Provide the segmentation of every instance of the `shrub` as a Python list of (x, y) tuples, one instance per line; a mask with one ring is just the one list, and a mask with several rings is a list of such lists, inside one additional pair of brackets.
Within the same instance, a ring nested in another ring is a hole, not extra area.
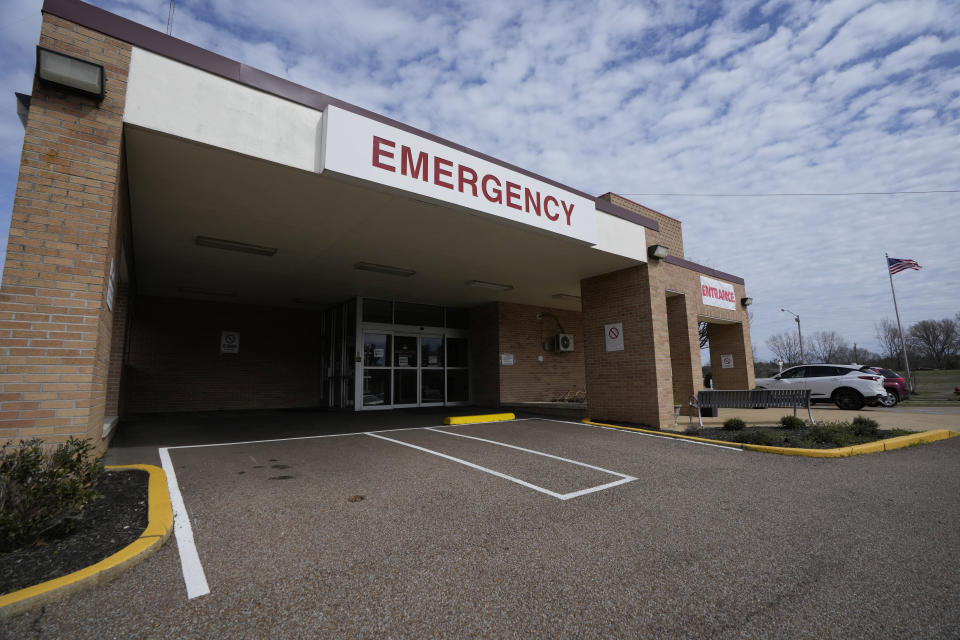
[(874, 436), (878, 435), (878, 424), (875, 420), (858, 415), (858, 416), (853, 419), (851, 425), (855, 434), (859, 436)]
[(770, 429), (760, 429), (736, 435), (734, 441), (739, 443), (769, 446), (776, 446), (782, 443), (780, 434)]
[(68, 533), (76, 518), (89, 501), (101, 496), (94, 487), (103, 470), (102, 457), (94, 456), (94, 448), (90, 441), (72, 438), (54, 448), (47, 447), (37, 438), (14, 445), (11, 441), (0, 448), (0, 551), (10, 551), (32, 543), (45, 534)]
[(806, 439), (814, 444), (829, 445), (837, 447), (849, 446), (860, 443), (862, 439), (857, 438), (853, 428), (849, 423), (841, 422), (826, 422), (812, 426)]
[(723, 423), (723, 429), (730, 430), (743, 430), (746, 426), (745, 422), (742, 419), (734, 417), (727, 420)]
[(786, 416), (782, 416), (779, 421), (781, 427), (785, 429), (800, 429), (805, 426), (805, 422), (797, 416), (788, 415)]

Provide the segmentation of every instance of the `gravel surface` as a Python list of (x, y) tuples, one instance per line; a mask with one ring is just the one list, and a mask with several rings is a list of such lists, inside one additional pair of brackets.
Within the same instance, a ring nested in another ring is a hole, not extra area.
[[(583, 425), (533, 420), (458, 427), (451, 430), (577, 460), (636, 477), (637, 481), (563, 501), (469, 467), (401, 445), (363, 435), (170, 451), (212, 593), (188, 601), (174, 541), (112, 582), (0, 624), (0, 636), (15, 638), (298, 638), (302, 637), (501, 638), (958, 638), (960, 624), (960, 438), (886, 453), (831, 460), (766, 455)], [(512, 453), (501, 459), (514, 476), (552, 490), (581, 489), (605, 478), (585, 475), (562, 461), (553, 466), (532, 455), (528, 466)], [(496, 445), (411, 430), (389, 436), (497, 468)]]
[(118, 551), (138, 538), (147, 525), (147, 491), (148, 473), (138, 470), (123, 471), (105, 471), (96, 487), (103, 497), (88, 504), (70, 533), (45, 538), (31, 546), (7, 553), (0, 553), (0, 595), (62, 576), (94, 564)]

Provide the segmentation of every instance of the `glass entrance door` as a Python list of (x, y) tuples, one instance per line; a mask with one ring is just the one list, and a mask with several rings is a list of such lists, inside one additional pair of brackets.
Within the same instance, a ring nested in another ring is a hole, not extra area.
[(444, 336), (421, 335), (420, 340), (420, 366), (421, 372), (420, 395), (420, 406), (443, 405), (445, 398), (445, 388), (444, 369), (445, 365), (444, 350)]
[(418, 406), (418, 336), (395, 334), (394, 339), (395, 346), (393, 368), (393, 405), (402, 407), (409, 406)]

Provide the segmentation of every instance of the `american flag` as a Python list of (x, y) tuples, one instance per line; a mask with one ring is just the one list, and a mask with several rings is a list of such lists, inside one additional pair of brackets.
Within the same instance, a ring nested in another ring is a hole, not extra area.
[(911, 259), (893, 258), (888, 257), (887, 260), (890, 274), (895, 274), (907, 269), (921, 270), (921, 266), (915, 261)]

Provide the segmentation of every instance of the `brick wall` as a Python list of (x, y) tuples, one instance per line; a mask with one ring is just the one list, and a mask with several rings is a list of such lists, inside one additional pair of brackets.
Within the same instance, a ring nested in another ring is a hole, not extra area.
[[(582, 336), (581, 313), (573, 311), (507, 303), (499, 303), (499, 353), (513, 353), (515, 365), (500, 366), (500, 403), (525, 402), (552, 402), (571, 390), (586, 390)], [(566, 332), (574, 337), (574, 352), (544, 351), (542, 344), (560, 332), (557, 320), (545, 313), (555, 315)], [(542, 363), (537, 357), (542, 356)]]
[(670, 255), (683, 258), (684, 252), (681, 221), (649, 208), (643, 205), (613, 193), (607, 193), (600, 197), (616, 205), (657, 221), (660, 227), (660, 232), (646, 229), (647, 245), (662, 244), (669, 248)]
[(124, 181), (121, 165), (121, 135), (130, 45), (44, 13), (39, 45), (105, 65), (107, 94), (102, 102), (34, 84), (26, 127), (0, 299), (0, 385), (0, 441), (37, 435), (53, 442), (72, 436), (91, 437), (102, 447), (100, 439), (113, 318), (104, 301), (110, 258), (116, 251), (119, 187)]
[[(125, 380), (125, 401), (128, 413), (206, 410), (306, 407), (319, 405), (320, 365), (320, 312), (140, 296), (135, 299), (136, 318), (132, 325)], [(239, 354), (220, 354), (221, 332), (225, 330), (241, 332)]]
[(121, 415), (121, 388), (129, 314), (130, 288), (127, 283), (118, 283), (115, 299), (113, 305), (113, 322), (111, 340), (111, 345), (107, 375), (106, 397), (104, 412), (106, 416), (116, 416)]

